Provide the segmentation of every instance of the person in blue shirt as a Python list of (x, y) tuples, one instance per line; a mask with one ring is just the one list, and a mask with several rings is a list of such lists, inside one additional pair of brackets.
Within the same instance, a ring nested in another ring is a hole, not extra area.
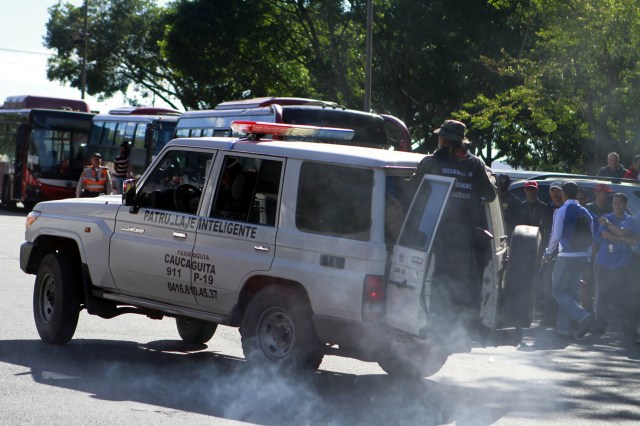
[(627, 197), (622, 193), (615, 193), (612, 200), (613, 212), (602, 216), (598, 219), (599, 229), (595, 238), (596, 244), (599, 248), (595, 257), (596, 273), (596, 291), (595, 310), (597, 322), (592, 331), (597, 334), (602, 334), (614, 316), (618, 316), (622, 322), (623, 330), (628, 335), (635, 336), (636, 332), (635, 322), (633, 319), (637, 302), (634, 292), (633, 256), (632, 249), (632, 236), (636, 231), (637, 221), (627, 213)]
[(578, 185), (572, 181), (562, 183), (562, 196), (563, 204), (554, 214), (550, 240), (545, 250), (543, 260), (548, 260), (557, 249), (558, 253), (552, 274), (552, 293), (558, 305), (555, 331), (559, 336), (568, 338), (572, 336), (572, 325), (577, 325), (576, 337), (582, 337), (589, 331), (595, 322), (595, 318), (576, 301), (578, 285), (583, 274), (587, 267), (592, 245), (594, 228), (592, 215), (575, 200), (578, 192)]

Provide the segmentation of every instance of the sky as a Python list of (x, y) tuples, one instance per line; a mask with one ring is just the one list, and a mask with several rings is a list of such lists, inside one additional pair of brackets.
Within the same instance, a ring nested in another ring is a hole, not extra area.
[[(0, 4), (5, 6), (0, 14), (0, 103), (8, 96), (25, 95), (45, 96), (80, 99), (81, 95), (80, 90), (63, 85), (59, 82), (46, 80), (46, 59), (55, 52), (46, 49), (43, 44), (43, 38), (46, 31), (45, 27), (49, 17), (48, 9), (57, 3), (57, 0), (0, 0)], [(125, 101), (122, 95), (117, 96), (102, 103), (90, 96), (85, 97), (92, 110), (97, 110), (105, 114), (109, 109), (125, 105)], [(64, 0), (77, 6), (82, 5), (82, 0)]]

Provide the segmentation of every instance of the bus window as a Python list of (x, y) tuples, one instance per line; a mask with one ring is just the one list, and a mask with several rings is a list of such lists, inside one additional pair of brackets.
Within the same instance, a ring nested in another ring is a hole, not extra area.
[(128, 122), (126, 126), (124, 133), (124, 140), (130, 142), (134, 140), (135, 135), (136, 123), (134, 122)]
[(117, 123), (115, 135), (114, 142), (113, 146), (117, 148), (118, 147), (124, 142), (125, 138), (125, 130), (127, 126), (128, 123)]
[(138, 148), (144, 148), (145, 146), (145, 137), (147, 128), (147, 124), (142, 123), (137, 125), (132, 143), (133, 147)]
[[(178, 115), (173, 113), (166, 115), (159, 109), (140, 107), (118, 108), (108, 114), (99, 115), (94, 118), (94, 123), (104, 123), (102, 137), (98, 139), (94, 134), (90, 136), (92, 143), (85, 155), (90, 155), (94, 152), (100, 152), (103, 157), (103, 161), (106, 166), (111, 167), (112, 163), (119, 154), (121, 144), (125, 142), (130, 143), (130, 166), (129, 175), (133, 177), (139, 177), (149, 165), (153, 158), (173, 137)], [(150, 115), (146, 113), (158, 111), (158, 115)], [(97, 139), (98, 143), (94, 143)]]
[(190, 133), (189, 129), (177, 129), (176, 132), (176, 137), (179, 138), (184, 137), (188, 137), (190, 136), (189, 132)]
[(93, 145), (97, 145), (101, 144), (101, 140), (103, 135), (103, 127), (104, 123), (102, 122), (93, 122), (92, 125), (90, 132), (91, 138), (89, 143)]
[(118, 123), (114, 122), (105, 122), (100, 141), (99, 145), (106, 147), (110, 147), (114, 145), (114, 140), (116, 133), (116, 128)]

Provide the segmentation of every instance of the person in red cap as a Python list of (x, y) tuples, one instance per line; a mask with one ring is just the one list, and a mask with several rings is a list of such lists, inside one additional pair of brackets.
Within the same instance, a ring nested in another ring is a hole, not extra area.
[(630, 167), (624, 175), (623, 178), (628, 179), (639, 180), (640, 166), (640, 154), (633, 156), (633, 160), (632, 167)]
[(594, 202), (587, 204), (586, 207), (591, 213), (595, 220), (604, 214), (612, 213), (612, 209), (610, 196), (613, 191), (605, 184), (599, 184), (595, 186), (594, 191), (595, 197)]
[(539, 187), (537, 181), (529, 180), (525, 182), (524, 187), (526, 198), (522, 205), (527, 213), (527, 225), (539, 227), (542, 213), (545, 207), (545, 203), (539, 199), (538, 195)]

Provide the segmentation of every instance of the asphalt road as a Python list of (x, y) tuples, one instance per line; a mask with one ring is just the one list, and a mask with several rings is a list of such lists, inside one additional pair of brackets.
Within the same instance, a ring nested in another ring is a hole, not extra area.
[(507, 425), (635, 423), (640, 422), (640, 346), (617, 332), (572, 343), (555, 337), (551, 330), (537, 327), (527, 330), (523, 344), (518, 347), (476, 348), (471, 353), (452, 356), (441, 371), (428, 379), (413, 381), (393, 380), (376, 365), (327, 355), (317, 373), (302, 377), (286, 377), (267, 371), (256, 371), (244, 363), (237, 330), (221, 326), (210, 344), (197, 347), (186, 345), (179, 338), (172, 319), (157, 320), (131, 315), (105, 320), (82, 313), (73, 342), (62, 346), (46, 345), (39, 340), (33, 321), (31, 303), (34, 277), (19, 270), (19, 246), (23, 239), (25, 213), (12, 214), (0, 209), (0, 423), (10, 425), (35, 424), (39, 425), (188, 424), (333, 425), (425, 425), (448, 424), (475, 425), (502, 424)]

